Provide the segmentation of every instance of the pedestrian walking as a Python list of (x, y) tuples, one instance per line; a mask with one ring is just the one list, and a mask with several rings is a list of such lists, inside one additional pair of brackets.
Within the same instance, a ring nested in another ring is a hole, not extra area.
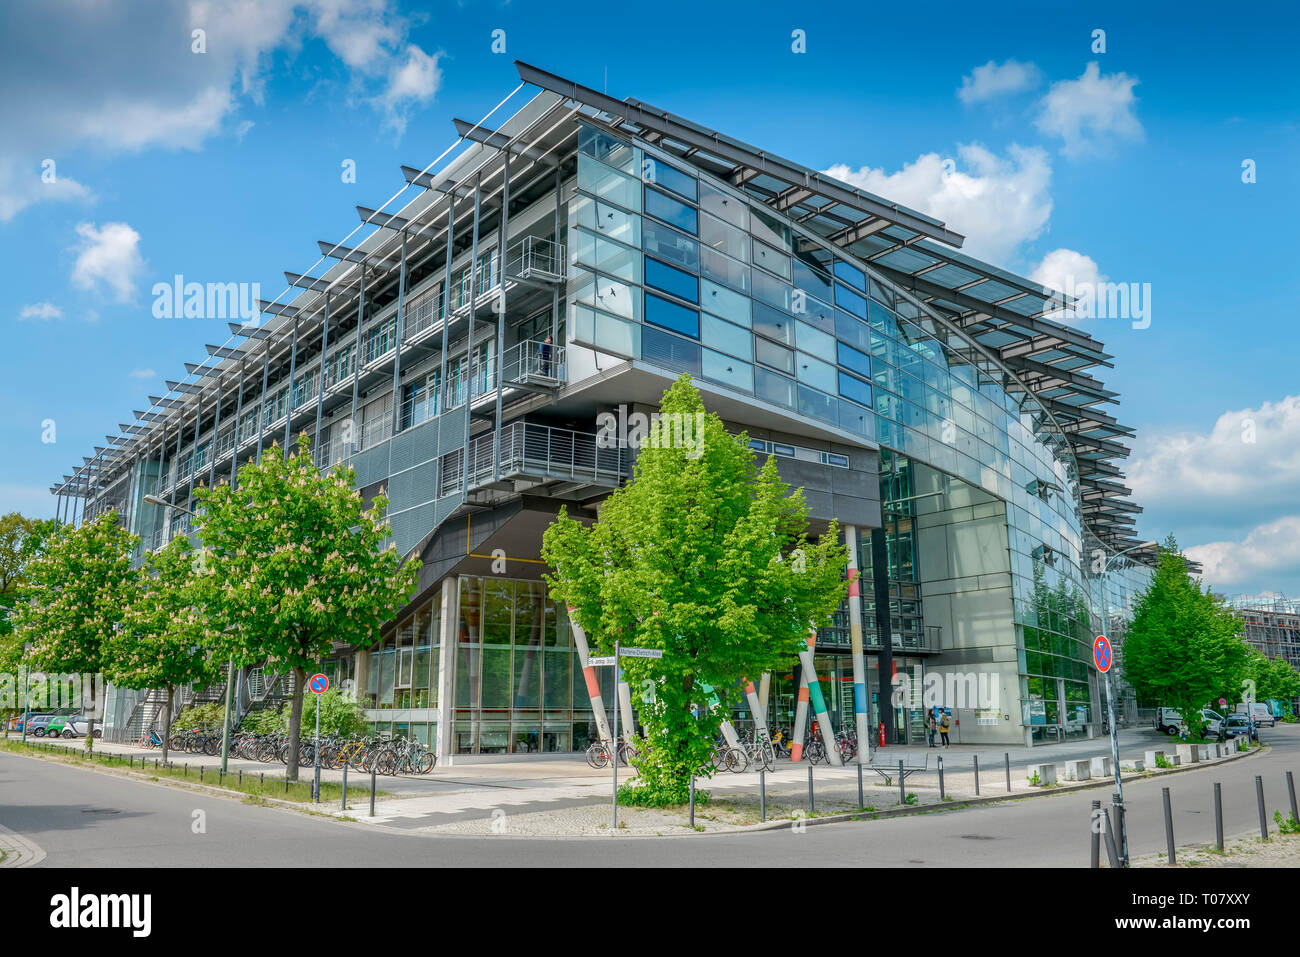
[(937, 726), (939, 730), (943, 747), (948, 747), (950, 744), (949, 736), (950, 720), (946, 711), (941, 716)]

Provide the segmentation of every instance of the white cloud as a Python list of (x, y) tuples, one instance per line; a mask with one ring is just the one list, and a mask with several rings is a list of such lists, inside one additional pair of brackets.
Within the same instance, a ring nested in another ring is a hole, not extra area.
[[(1093, 259), (1085, 254), (1065, 248), (1059, 248), (1048, 253), (1043, 259), (1028, 275), (1031, 280), (1060, 293), (1073, 295), (1084, 286), (1094, 287), (1107, 279)], [(1049, 313), (1047, 317), (1059, 321), (1070, 321), (1076, 318), (1074, 310), (1064, 309)]]
[(1077, 158), (1097, 151), (1116, 139), (1137, 140), (1143, 136), (1143, 128), (1136, 115), (1136, 98), (1133, 91), (1139, 80), (1124, 73), (1101, 74), (1096, 61), (1089, 63), (1078, 79), (1055, 82), (1042, 100), (1037, 125), (1043, 133), (1063, 138), (1062, 153)]
[(22, 320), (33, 318), (41, 320), (46, 320), (62, 318), (64, 314), (61, 308), (47, 301), (44, 301), (30, 305), (24, 306), (20, 311), (18, 318)]
[(1041, 71), (1033, 64), (1009, 59), (1000, 65), (991, 60), (983, 66), (976, 67), (970, 75), (964, 76), (958, 94), (963, 103), (970, 104), (1033, 89), (1041, 83)]
[(118, 302), (128, 302), (134, 297), (136, 280), (144, 264), (139, 252), (140, 234), (125, 223), (105, 223), (102, 228), (83, 222), (75, 226), (81, 241), (75, 248), (77, 254), (72, 273), (72, 283), (82, 289), (109, 291)]
[(967, 238), (963, 252), (996, 263), (1006, 262), (1022, 244), (1038, 237), (1046, 226), (1053, 206), (1050, 194), (1051, 164), (1047, 153), (1040, 148), (1024, 148), (1013, 144), (1003, 158), (977, 143), (958, 145), (959, 161), (928, 152), (892, 174), (869, 166), (855, 170), (845, 164), (836, 164), (825, 172), (836, 178), (938, 218)]
[(156, 377), (156, 372), (150, 368), (143, 369), (134, 369), (129, 374), (129, 378), (147, 379)]
[(1300, 572), (1300, 516), (1291, 515), (1254, 527), (1241, 541), (1216, 541), (1184, 549), (1187, 556), (1202, 565), (1203, 579), (1217, 590), (1222, 590), (1223, 586), (1260, 585), (1274, 585), (1283, 579), (1291, 580)]
[(1208, 432), (1143, 430), (1139, 435), (1127, 472), (1136, 500), (1144, 505), (1183, 510), (1192, 515), (1204, 513), (1211, 502), (1214, 514), (1231, 520), (1234, 512), (1241, 516), (1259, 509), (1295, 509), (1300, 485), (1300, 394), (1252, 408), (1223, 412)]
[[(61, 175), (56, 185), (39, 182), (39, 161), (89, 146), (108, 154), (149, 148), (200, 149), (206, 140), (225, 131), (241, 137), (249, 127), (237, 115), (246, 102), (261, 103), (265, 68), (276, 53), (294, 54), (310, 39), (320, 39), (346, 68), (350, 101), (367, 101), (400, 131), (413, 107), (424, 105), (436, 93), (440, 76), (430, 56), (406, 41), (410, 26), (395, 0), (139, 0), (125, 17), (119, 5), (92, 0), (67, 0), (62, 4), (0, 4), (0, 34), (6, 38), (6, 55), (0, 59), (0, 130), (0, 224), (40, 201), (89, 198), (88, 188)], [(204, 30), (206, 53), (192, 52), (192, 30)]]
[(395, 129), (400, 137), (404, 132), (411, 109), (432, 100), (441, 85), (442, 73), (438, 66), (439, 55), (427, 55), (418, 46), (412, 45), (405, 50), (405, 60), (394, 65), (389, 74), (386, 88), (376, 100), (385, 113), (387, 124)]

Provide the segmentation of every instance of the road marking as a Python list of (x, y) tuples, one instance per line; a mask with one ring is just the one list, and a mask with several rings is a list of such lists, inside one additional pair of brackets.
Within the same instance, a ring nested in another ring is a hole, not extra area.
[(30, 867), (39, 863), (47, 857), (45, 851), (34, 842), (0, 825), (0, 868)]

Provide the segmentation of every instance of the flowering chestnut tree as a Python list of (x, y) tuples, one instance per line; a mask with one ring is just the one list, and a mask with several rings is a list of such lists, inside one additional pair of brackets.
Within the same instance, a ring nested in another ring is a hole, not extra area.
[(415, 591), (419, 562), (404, 562), (391, 539), (385, 513), (389, 500), (381, 491), (366, 508), (351, 468), (341, 466), (322, 473), (313, 462), (304, 433), (290, 455), (275, 444), (257, 461), (238, 470), (236, 487), (225, 484), (197, 490), (199, 538), (207, 550), (207, 572), (212, 578), (211, 609), (226, 648), (220, 653), (246, 665), (261, 663), (293, 672), (295, 690), (289, 720), (288, 778), (297, 780), (302, 707), (308, 669), (317, 667), (337, 642), (365, 648), (377, 642), (383, 622), (393, 617)]

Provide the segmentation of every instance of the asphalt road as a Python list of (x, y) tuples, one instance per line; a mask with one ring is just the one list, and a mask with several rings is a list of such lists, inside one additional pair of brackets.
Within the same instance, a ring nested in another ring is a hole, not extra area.
[[(854, 866), (1088, 866), (1090, 801), (1109, 801), (1109, 790), (1098, 789), (968, 809), (879, 821), (839, 823), (743, 834), (689, 835), (668, 838), (542, 839), (436, 836), (313, 817), (0, 752), (0, 824), (37, 844), (47, 855), (40, 866), (88, 867), (359, 866), (556, 866), (593, 864), (631, 866), (787, 866), (791, 863)], [(1226, 836), (1258, 834), (1254, 777), (1263, 776), (1270, 827), (1273, 810), (1288, 811), (1285, 771), (1300, 773), (1300, 726), (1290, 725), (1260, 732), (1271, 751), (1223, 765), (1126, 784), (1132, 854), (1136, 857), (1165, 849), (1161, 786), (1170, 788), (1179, 845), (1213, 841), (1212, 784), (1222, 782)], [(197, 811), (203, 812), (204, 832), (194, 833)]]

